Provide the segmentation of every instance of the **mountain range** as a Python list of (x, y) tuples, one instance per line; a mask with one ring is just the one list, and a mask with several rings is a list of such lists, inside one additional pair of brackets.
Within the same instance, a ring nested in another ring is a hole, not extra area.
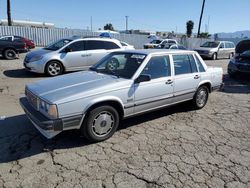
[(243, 30), (245, 31), (240, 31), (225, 33), (226, 32), (218, 33), (217, 33), (219, 38), (250, 38), (250, 30)]

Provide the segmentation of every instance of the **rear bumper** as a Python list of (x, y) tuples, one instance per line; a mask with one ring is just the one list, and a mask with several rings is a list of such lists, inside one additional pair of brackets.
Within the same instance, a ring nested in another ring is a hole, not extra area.
[(20, 104), (22, 107), (27, 116), (32, 123), (39, 131), (43, 135), (47, 138), (50, 139), (52, 138), (61, 132), (65, 130), (74, 129), (79, 128), (81, 124), (83, 119), (83, 115), (77, 115), (64, 118), (53, 119), (53, 120), (46, 117), (38, 111), (35, 110), (29, 103), (26, 97), (22, 97), (24, 98), (20, 98)]
[(224, 86), (224, 83), (219, 84), (221, 85), (214, 86), (212, 87), (212, 91), (220, 90), (218, 91), (223, 90)]

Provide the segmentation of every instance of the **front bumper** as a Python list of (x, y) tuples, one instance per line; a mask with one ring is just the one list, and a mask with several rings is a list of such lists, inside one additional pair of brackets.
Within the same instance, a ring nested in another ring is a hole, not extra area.
[(32, 72), (40, 73), (44, 73), (45, 67), (45, 62), (44, 64), (43, 60), (38, 60), (40, 61), (28, 62), (24, 61), (23, 64), (24, 67), (28, 70)]
[(53, 119), (53, 120), (48, 118), (42, 114), (38, 111), (35, 110), (29, 103), (26, 97), (22, 97), (24, 98), (20, 98), (20, 104), (22, 107), (27, 116), (35, 127), (39, 130), (39, 132), (47, 138), (50, 139), (52, 138), (64, 130), (74, 129), (79, 128), (81, 124), (83, 119), (83, 115), (77, 115), (69, 117), (63, 118)]

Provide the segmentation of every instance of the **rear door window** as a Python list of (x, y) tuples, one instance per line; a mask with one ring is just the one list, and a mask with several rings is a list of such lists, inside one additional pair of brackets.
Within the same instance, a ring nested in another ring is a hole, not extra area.
[(91, 40), (87, 41), (85, 46), (85, 50), (92, 50), (105, 49), (105, 45), (104, 45), (103, 41), (100, 41)]
[(106, 41), (102, 41), (106, 50), (115, 49), (121, 48), (118, 46), (118, 45), (113, 42)]
[(175, 75), (179, 75), (184, 74), (192, 73), (191, 63), (190, 62), (189, 55), (173, 55), (173, 59), (174, 65)]

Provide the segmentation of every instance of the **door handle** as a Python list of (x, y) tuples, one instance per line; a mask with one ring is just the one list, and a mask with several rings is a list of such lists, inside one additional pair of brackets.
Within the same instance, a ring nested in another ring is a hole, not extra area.
[(164, 83), (166, 84), (172, 84), (174, 82), (170, 79), (168, 80), (166, 80), (168, 81)]
[(201, 77), (199, 75), (195, 75), (194, 78), (195, 79), (199, 79)]
[(87, 57), (93, 55), (91, 54), (82, 54), (81, 57)]

